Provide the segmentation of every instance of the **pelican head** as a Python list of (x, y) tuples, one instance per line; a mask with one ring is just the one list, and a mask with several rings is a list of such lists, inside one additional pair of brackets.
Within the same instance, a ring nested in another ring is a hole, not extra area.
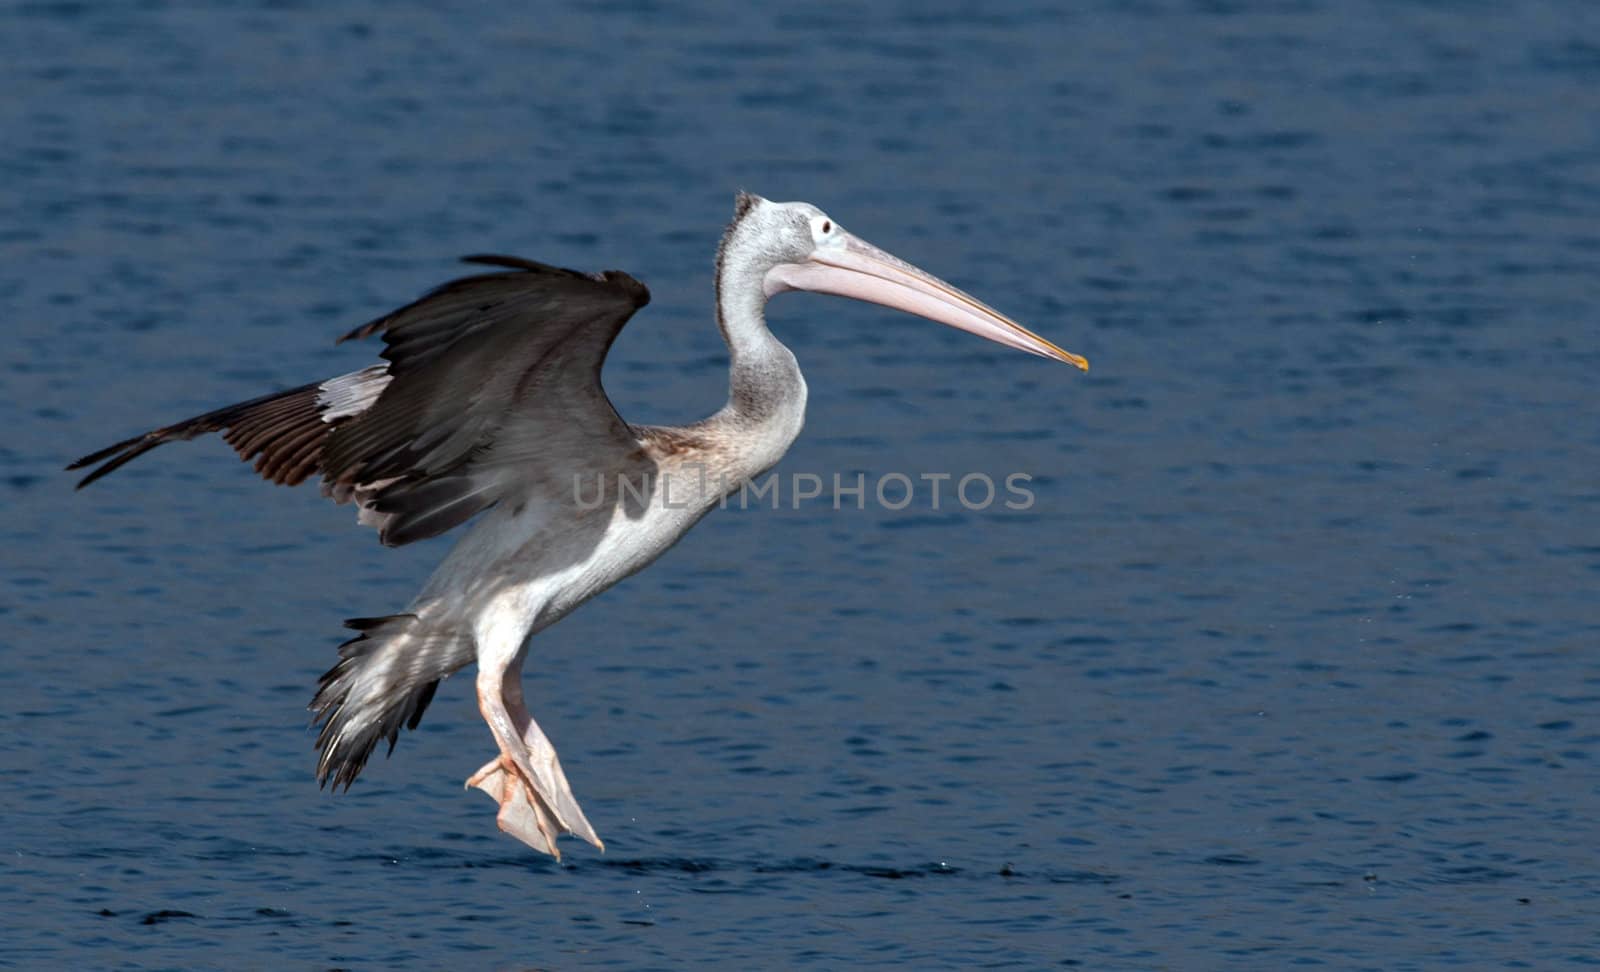
[(1088, 370), (1087, 359), (1062, 349), (952, 285), (851, 234), (816, 206), (805, 202), (774, 202), (743, 192), (737, 199), (735, 218), (723, 243), (723, 255), (760, 273), (761, 288), (766, 299), (788, 290), (833, 294), (890, 307), (957, 328), (1001, 344)]

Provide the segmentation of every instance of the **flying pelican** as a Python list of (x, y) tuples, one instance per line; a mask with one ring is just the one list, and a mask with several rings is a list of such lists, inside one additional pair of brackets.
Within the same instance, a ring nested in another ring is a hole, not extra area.
[(834, 294), (900, 309), (1023, 351), (1088, 369), (1085, 358), (1059, 348), (965, 293), (848, 233), (814, 205), (741, 194), (716, 256), (716, 317), (731, 358), (729, 401), (711, 417), (686, 426), (633, 426), (618, 416), (601, 385), (602, 362), (623, 325), (650, 299), (647, 287), (620, 270), (588, 274), (503, 255), (465, 258), (497, 270), (455, 280), (341, 338), (383, 337), (382, 364), (242, 402), (117, 443), (77, 460), (69, 470), (99, 464), (77, 485), (81, 488), (158, 446), (216, 431), (266, 479), (289, 486), (320, 474), (323, 495), (358, 507), (358, 522), (376, 527), (382, 544), (396, 546), (439, 535), (481, 514), (402, 614), (346, 621), (357, 635), (343, 644), (310, 705), (319, 729), (317, 779), (348, 790), (381, 739), (393, 750), (401, 726), (415, 730), (440, 681), (476, 660), (478, 705), (500, 752), (466, 781), (497, 800), (499, 829), (558, 859), (557, 836), (571, 833), (604, 849), (573, 795), (553, 746), (525, 706), (521, 676), (530, 638), (590, 598), (653, 562), (731, 491), (777, 464), (801, 431), (808, 390), (793, 354), (770, 333), (763, 318), (767, 300), (788, 289)]

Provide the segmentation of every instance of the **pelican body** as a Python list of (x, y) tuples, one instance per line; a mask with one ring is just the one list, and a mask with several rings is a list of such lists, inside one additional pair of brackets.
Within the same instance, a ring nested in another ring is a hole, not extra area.
[(717, 254), (717, 320), (730, 351), (728, 404), (701, 422), (677, 427), (628, 425), (613, 409), (599, 381), (603, 361), (618, 332), (650, 295), (644, 285), (621, 271), (587, 274), (511, 257), (468, 257), (495, 270), (455, 280), (344, 337), (383, 336), (382, 364), (234, 405), (129, 439), (85, 457), (68, 468), (94, 467), (79, 488), (159, 445), (216, 431), (268, 481), (293, 485), (319, 474), (324, 495), (353, 505), (386, 545), (403, 545), (474, 521), (404, 613), (345, 622), (354, 631), (310, 703), (319, 729), (317, 780), (348, 789), (382, 739), (392, 751), (402, 727), (416, 728), (440, 681), (475, 661), (478, 704), (499, 752), (466, 781), (497, 800), (499, 827), (530, 846), (559, 858), (558, 835), (571, 833), (604, 849), (573, 795), (554, 747), (527, 710), (520, 680), (531, 636), (661, 555), (728, 493), (777, 464), (802, 430), (807, 390), (795, 357), (764, 324), (766, 301), (786, 289), (830, 293), (901, 309), (1031, 353), (1087, 369), (1087, 364), (954, 287), (860, 240), (807, 202), (776, 203), (742, 192)]

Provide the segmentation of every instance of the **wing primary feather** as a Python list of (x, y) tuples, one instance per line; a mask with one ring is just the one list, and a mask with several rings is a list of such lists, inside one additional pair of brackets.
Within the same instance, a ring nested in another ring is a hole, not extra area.
[[(260, 439), (252, 444), (251, 449), (271, 449), (283, 437), (308, 422), (319, 422), (315, 398), (320, 385), (312, 383), (232, 405), (130, 438), (82, 457), (66, 467), (69, 471), (101, 463), (76, 485), (80, 489), (112, 472), (141, 455), (167, 442), (192, 439), (206, 433), (229, 430), (228, 442), (247, 461), (255, 452), (241, 449), (235, 438)], [(237, 437), (232, 434), (236, 426), (240, 431)]]
[(145, 437), (136, 437), (77, 462), (66, 469), (76, 469), (123, 449), (127, 450), (94, 470), (80, 480), (75, 488), (80, 490), (138, 457), (162, 444), (165, 440), (157, 439), (142, 441)]

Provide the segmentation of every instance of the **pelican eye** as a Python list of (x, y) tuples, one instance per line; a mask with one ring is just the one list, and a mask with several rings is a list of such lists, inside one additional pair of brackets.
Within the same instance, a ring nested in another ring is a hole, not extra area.
[(825, 219), (820, 228), (821, 233), (824, 235), (831, 233), (833, 228), (831, 221)]

